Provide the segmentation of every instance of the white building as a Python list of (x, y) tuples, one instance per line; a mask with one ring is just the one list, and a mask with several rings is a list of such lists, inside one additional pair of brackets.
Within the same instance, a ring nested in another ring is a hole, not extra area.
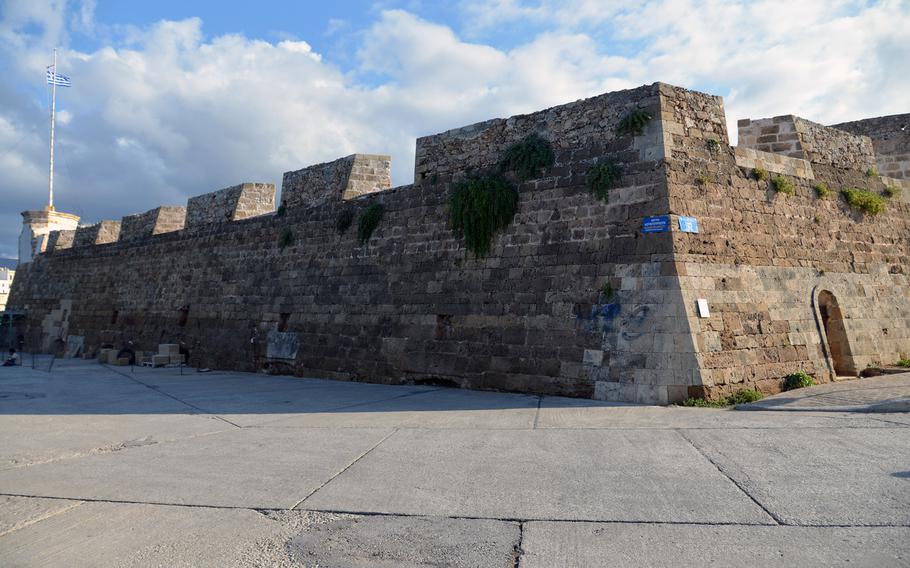
[(15, 273), (15, 271), (8, 268), (0, 267), (0, 312), (5, 309), (8, 297)]

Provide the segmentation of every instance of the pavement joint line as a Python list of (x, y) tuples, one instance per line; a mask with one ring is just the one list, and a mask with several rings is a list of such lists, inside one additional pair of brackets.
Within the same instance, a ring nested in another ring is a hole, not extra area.
[(789, 528), (910, 528), (910, 523), (827, 524), (775, 523), (716, 521), (670, 521), (631, 519), (538, 518), (481, 516), (477, 515), (444, 515), (413, 513), (399, 513), (323, 508), (288, 509), (281, 507), (267, 507), (193, 504), (115, 499), (81, 498), (0, 492), (0, 496), (11, 497), (68, 501), (79, 503), (98, 503), (205, 509), (251, 511), (259, 513), (266, 512), (283, 512), (340, 514), (370, 517), (392, 517), (492, 521), (522, 523), (610, 524), (619, 525), (696, 526), (771, 527), (779, 526)]
[(718, 472), (726, 478), (753, 502), (759, 507), (772, 519), (779, 525), (786, 525), (787, 523), (763, 504), (750, 493), (736, 480), (731, 476), (725, 472), (723, 468), (703, 451), (698, 445), (681, 431), (677, 431), (678, 435), (689, 443), (699, 454), (716, 468)]
[(154, 387), (130, 375), (114, 369), (107, 365), (102, 365), (112, 372), (135, 382), (151, 390), (176, 401), (198, 411), (203, 414), (208, 415), (225, 422), (237, 428), (242, 428), (241, 426), (216, 414), (203, 409), (166, 392), (159, 387)]
[[(304, 425), (300, 426), (290, 425), (271, 425), (275, 422), (268, 422), (241, 427), (245, 429), (296, 429), (305, 430), (348, 429), (375, 429), (382, 430), (392, 427), (401, 430), (457, 431), (473, 432), (471, 431), (533, 431), (535, 428), (521, 427), (491, 427), (487, 428), (473, 427), (429, 427), (418, 424), (405, 424), (381, 426), (357, 425)], [(605, 430), (612, 431), (671, 431), (748, 430), (792, 430), (794, 426), (753, 427), (749, 426), (733, 426), (719, 425), (718, 426), (690, 427), (658, 426), (606, 426), (602, 427), (594, 426), (589, 427), (569, 426), (551, 426), (539, 427), (535, 430), (542, 431)], [(910, 428), (910, 424), (880, 420), (893, 426), (845, 426), (841, 425), (821, 426), (800, 426), (800, 430), (886, 430), (906, 428)]]
[[(307, 414), (316, 414), (337, 412), (339, 410), (344, 410), (360, 406), (364, 406), (386, 402), (393, 400), (426, 394), (443, 390), (443, 386), (439, 388), (432, 389), (416, 392), (408, 393), (387, 398), (379, 399), (372, 401), (358, 403), (354, 403), (337, 407), (332, 407), (311, 412), (301, 412), (289, 413), (294, 415)], [(288, 417), (271, 420), (246, 427), (259, 427), (277, 422), (280, 422), (288, 419)]]
[(37, 517), (28, 520), (20, 524), (14, 526), (7, 530), (0, 533), (0, 538), (8, 535), (12, 533), (26, 528), (53, 517), (57, 516), (73, 509), (83, 504), (85, 501), (79, 500), (71, 503), (67, 506), (61, 509), (46, 513)]
[(375, 444), (352, 461), (342, 469), (333, 475), (331, 477), (293, 505), (289, 510), (294, 510), (311, 497), (346, 471), (388, 439), (400, 430), (396, 428), (381, 439)]
[(538, 398), (536, 412), (534, 418), (533, 425), (533, 429), (538, 429), (538, 424), (541, 408), (543, 396), (541, 394)]

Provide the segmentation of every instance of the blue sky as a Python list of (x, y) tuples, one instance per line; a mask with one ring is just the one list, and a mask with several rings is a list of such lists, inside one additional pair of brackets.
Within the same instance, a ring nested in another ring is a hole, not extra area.
[(54, 204), (91, 222), (122, 217), (244, 181), (280, 182), (282, 172), (357, 152), (392, 154), (394, 184), (412, 181), (414, 138), (487, 119), (532, 111), (605, 92), (660, 81), (723, 95), (732, 132), (737, 118), (793, 113), (825, 123), (908, 111), (910, 84), (910, 2), (847, 0), (457, 0), (450, 2), (398, 1), (225, 3), (208, 1), (0, 0), (0, 172), (0, 257), (15, 255), (21, 210), (41, 207), (46, 202), (48, 98), (42, 75), (56, 45), (60, 47), (60, 70), (73, 78), (73, 88), (60, 90)]

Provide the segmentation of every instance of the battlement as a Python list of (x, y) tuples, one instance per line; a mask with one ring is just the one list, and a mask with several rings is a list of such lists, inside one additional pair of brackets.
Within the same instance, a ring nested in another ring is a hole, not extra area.
[[(494, 171), (506, 148), (532, 134), (536, 134), (550, 142), (556, 156), (556, 168), (568, 161), (592, 160), (609, 154), (617, 162), (660, 159), (662, 155), (661, 112), (661, 83), (655, 83), (633, 89), (604, 94), (533, 113), (484, 121), (417, 139), (414, 185), (446, 183), (459, 180), (473, 173)], [(623, 118), (636, 109), (658, 120), (651, 121), (633, 145), (633, 136), (617, 129)], [(648, 155), (641, 154), (640, 149), (650, 147), (653, 153)]]
[(865, 171), (875, 166), (875, 154), (871, 140), (868, 136), (854, 135), (845, 131), (823, 125), (792, 115), (784, 115), (776, 117), (761, 119), (744, 119), (738, 121), (739, 145), (741, 147), (805, 160), (811, 163), (830, 165), (835, 167)]
[(316, 206), (331, 201), (349, 200), (359, 196), (391, 188), (391, 157), (386, 155), (354, 154), (331, 162), (314, 165), (303, 169), (284, 173), (282, 181), (282, 205), (287, 208)]
[(75, 235), (73, 241), (73, 247), (84, 247), (92, 245), (98, 245), (116, 242), (119, 237), (121, 225), (121, 221), (104, 220), (92, 225), (78, 227), (75, 231)]
[(187, 229), (225, 221), (234, 221), (267, 214), (275, 210), (276, 189), (274, 184), (260, 183), (245, 183), (191, 198), (187, 202), (185, 225)]
[(910, 113), (879, 117), (837, 124), (831, 127), (859, 135), (867, 136), (871, 138), (876, 157), (877, 166), (880, 173), (889, 177), (910, 180)]
[(143, 213), (124, 216), (121, 221), (120, 241), (127, 241), (141, 239), (153, 235), (177, 231), (183, 229), (185, 224), (187, 208), (182, 206), (161, 206)]
[(76, 232), (76, 228), (71, 230), (56, 230), (49, 233), (46, 251), (48, 253), (72, 248)]

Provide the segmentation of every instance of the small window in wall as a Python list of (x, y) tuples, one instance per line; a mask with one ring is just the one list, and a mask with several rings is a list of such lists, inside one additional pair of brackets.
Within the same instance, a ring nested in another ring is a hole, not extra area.
[(119, 316), (119, 311), (117, 310), (113, 310), (111, 317), (110, 324), (113, 325), (117, 323)]
[(277, 331), (282, 332), (287, 331), (289, 319), (290, 317), (290, 313), (281, 313), (279, 318)]
[(181, 307), (179, 311), (179, 316), (178, 325), (181, 327), (185, 327), (187, 323), (189, 310), (189, 305), (184, 305), (186, 306)]

